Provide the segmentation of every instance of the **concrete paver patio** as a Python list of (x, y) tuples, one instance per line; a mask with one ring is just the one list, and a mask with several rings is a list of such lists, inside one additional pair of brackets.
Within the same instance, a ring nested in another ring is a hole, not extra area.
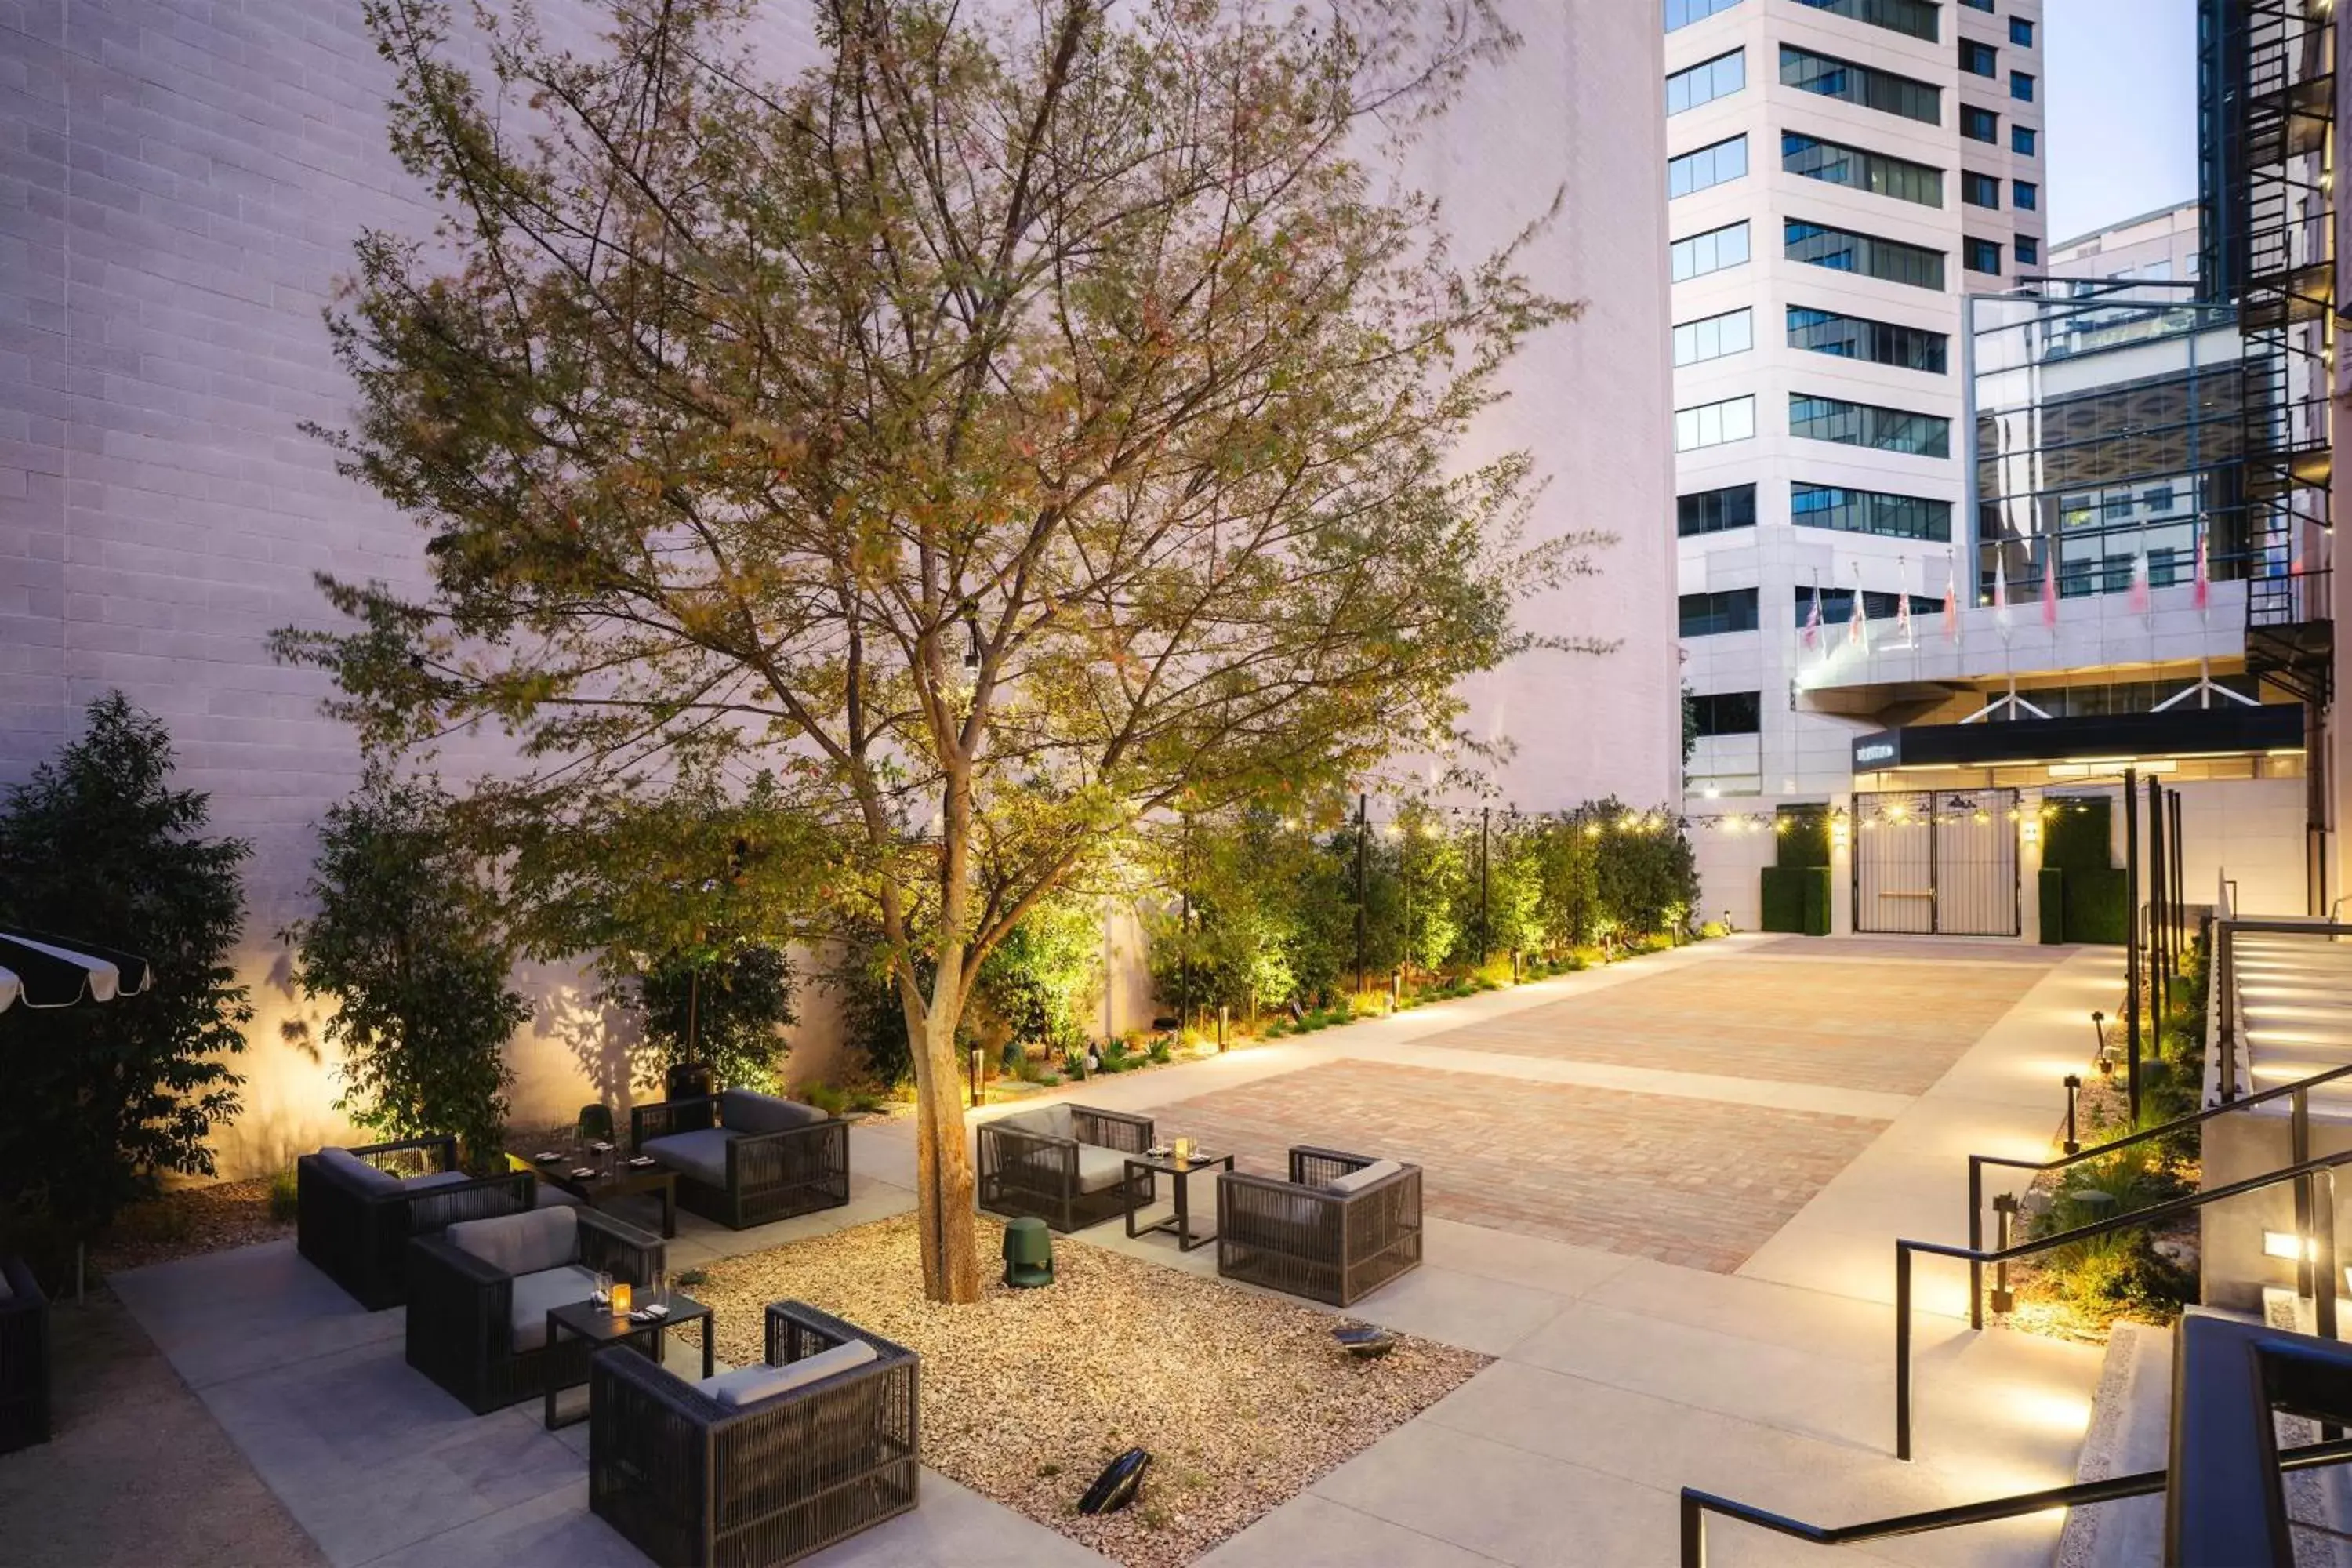
[[(1620, 1563), (1672, 1561), (1675, 1489), (1693, 1483), (1827, 1523), (2000, 1495), (2071, 1479), (2099, 1359), (2092, 1349), (1958, 1323), (1957, 1281), (1930, 1281), (1918, 1327), (1920, 1463), (1890, 1459), (1893, 1319), (1885, 1301), (1894, 1237), (1959, 1231), (1965, 1152), (2043, 1150), (2057, 1113), (2056, 1078), (2087, 1055), (2086, 1008), (2113, 1004), (2120, 963), (2104, 954), (1908, 943), (1733, 940), (1252, 1051), (1084, 1085), (1073, 1099), (1154, 1113), (1163, 1132), (1231, 1140), (1259, 1164), (1296, 1140), (1420, 1158), (1431, 1173), (1425, 1266), (1359, 1306), (1354, 1314), (1498, 1356), (1498, 1363), (1204, 1558), (1218, 1568), (1309, 1568), (1313, 1564)], [(279, 1244), (137, 1272), (118, 1282), (142, 1323), (330, 1562), (582, 1568), (641, 1560), (585, 1510), (584, 1427), (546, 1435), (529, 1406), (476, 1421), (403, 1364), (399, 1311), (363, 1315)], [(820, 1557), (826, 1565), (1100, 1563), (1075, 1543), (929, 1473), (920, 1510)], [(913, 1152), (904, 1127), (858, 1129), (851, 1208), (739, 1235), (688, 1220), (671, 1255), (678, 1267), (909, 1207)], [(2056, 1523), (2042, 1520), (1878, 1546), (1877, 1560), (1921, 1563), (2046, 1563)], [(1726, 1528), (1717, 1563), (1809, 1563), (1826, 1554)], [(1197, 1272), (1214, 1271), (1214, 1247), (1180, 1256), (1166, 1237), (1129, 1241), (1109, 1225), (1084, 1238)], [(1791, 1038), (1822, 1018), (1827, 1052), (1871, 1081), (1811, 1073)], [(1621, 1039), (1637, 1024), (1654, 1049), (1500, 1049), (1494, 1041)], [(1747, 1029), (1771, 1041), (1749, 1062), (1733, 1047)], [(1873, 1017), (1902, 1012), (1903, 1028), (1869, 1033)], [(1661, 1016), (1640, 1024), (1654, 987)]]

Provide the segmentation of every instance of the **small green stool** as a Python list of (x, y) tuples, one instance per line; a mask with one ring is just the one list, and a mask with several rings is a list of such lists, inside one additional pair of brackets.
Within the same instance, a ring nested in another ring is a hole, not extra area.
[(1004, 1283), (1010, 1287), (1025, 1289), (1047, 1286), (1055, 1282), (1051, 1234), (1043, 1219), (1034, 1217), (1018, 1217), (1006, 1222), (1002, 1252), (1005, 1260)]

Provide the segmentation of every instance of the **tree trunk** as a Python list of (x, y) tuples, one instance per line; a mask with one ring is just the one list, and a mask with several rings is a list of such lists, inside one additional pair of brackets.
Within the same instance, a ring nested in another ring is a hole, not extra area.
[(936, 1302), (970, 1303), (980, 1300), (980, 1280), (975, 1233), (974, 1175), (967, 1143), (953, 1018), (947, 1003), (936, 1000), (928, 1011), (922, 1035), (917, 1038), (919, 1224), (926, 1298)]

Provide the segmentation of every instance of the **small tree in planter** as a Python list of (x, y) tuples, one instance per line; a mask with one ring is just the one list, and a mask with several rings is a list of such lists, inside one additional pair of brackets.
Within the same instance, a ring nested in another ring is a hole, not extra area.
[(135, 952), (151, 963), (153, 982), (145, 994), (55, 1012), (16, 1008), (0, 1020), (0, 1053), (7, 1060), (7, 1092), (0, 1097), (0, 1193), (76, 1235), (105, 1226), (121, 1204), (152, 1192), (158, 1173), (214, 1173), (209, 1135), (236, 1114), (240, 1082), (225, 1059), (241, 1051), (252, 1011), (226, 961), (243, 923), (239, 868), (250, 849), (242, 840), (207, 837), (209, 797), (170, 787), (174, 758), (166, 729), (114, 692), (90, 705), (85, 733), (0, 801), (0, 921)]
[(311, 889), (319, 912), (283, 933), (296, 951), (295, 980), (308, 996), (333, 1004), (324, 1037), (341, 1050), (340, 1109), (362, 1127), (396, 1138), (454, 1132), (471, 1163), (490, 1160), (502, 1142), (510, 1076), (503, 1057), (504, 1044), (530, 1011), (507, 983), (513, 953), (496, 929), (475, 865), (446, 827), (446, 803), (435, 787), (372, 770), (359, 793), (326, 813)]
[(666, 1068), (696, 1061), (709, 1067), (722, 1086), (770, 1092), (777, 1087), (779, 1067), (789, 1047), (779, 1031), (795, 1023), (795, 978), (786, 953), (765, 945), (722, 942), (669, 954), (635, 978), (636, 996), (644, 1011), (646, 1037)]

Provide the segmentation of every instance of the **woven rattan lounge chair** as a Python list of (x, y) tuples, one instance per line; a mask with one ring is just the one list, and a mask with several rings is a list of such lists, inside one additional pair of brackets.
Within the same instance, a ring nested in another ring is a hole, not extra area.
[(47, 1441), (50, 1436), (50, 1306), (26, 1265), (19, 1258), (0, 1258), (0, 1454)]
[[(451, 1224), (519, 1212), (532, 1205), (534, 1178), (525, 1171), (474, 1178), (458, 1169), (456, 1139), (446, 1136), (397, 1141), (348, 1149), (329, 1147), (297, 1160), (298, 1251), (364, 1307), (373, 1311), (397, 1305), (404, 1300), (406, 1243), (413, 1237), (436, 1234)], [(421, 1167), (421, 1173), (402, 1176), (404, 1165)]]
[(848, 1124), (814, 1107), (750, 1091), (732, 1090), (636, 1107), (631, 1112), (632, 1140), (637, 1152), (652, 1156), (677, 1174), (677, 1202), (688, 1211), (736, 1230), (847, 1204), (849, 1196)]
[(1153, 1121), (1148, 1118), (1059, 1103), (982, 1123), (978, 1130), (980, 1208), (1004, 1215), (1038, 1217), (1056, 1231), (1068, 1232), (1123, 1215), (1153, 1201), (1155, 1179), (1147, 1172), (1129, 1179), (1125, 1167), (1126, 1156), (1143, 1152), (1153, 1142)]
[(919, 1359), (914, 1352), (799, 1302), (785, 1300), (766, 1309), (764, 1363), (690, 1383), (625, 1348), (597, 1352), (591, 1368), (590, 1501), (592, 1510), (663, 1568), (767, 1568), (795, 1562), (916, 1506), (919, 1482), (918, 1419)]
[(1221, 1276), (1345, 1308), (1420, 1264), (1423, 1257), (1422, 1171), (1419, 1166), (1301, 1145), (1289, 1150), (1287, 1182), (1236, 1172), (1220, 1175), (1218, 1188), (1218, 1269)]

